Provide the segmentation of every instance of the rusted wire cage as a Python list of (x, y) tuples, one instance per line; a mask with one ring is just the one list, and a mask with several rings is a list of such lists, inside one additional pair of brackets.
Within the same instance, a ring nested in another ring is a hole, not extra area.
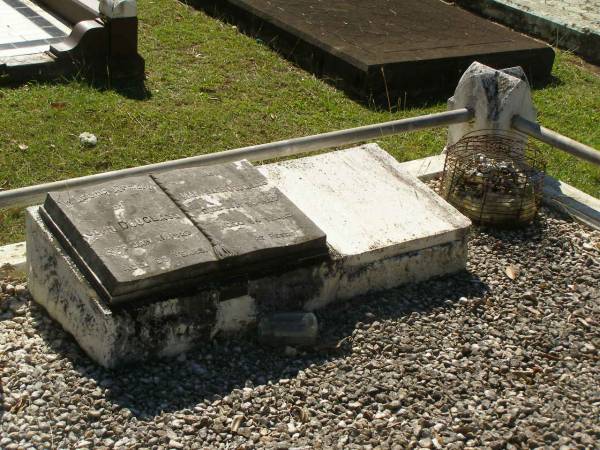
[(541, 203), (545, 167), (545, 163), (537, 147), (516, 136), (500, 134), (495, 132), (489, 134), (467, 135), (455, 144), (448, 147), (442, 182), (442, 195), (453, 205), (475, 223), (482, 225), (509, 227), (519, 226), (530, 222), (535, 216)]

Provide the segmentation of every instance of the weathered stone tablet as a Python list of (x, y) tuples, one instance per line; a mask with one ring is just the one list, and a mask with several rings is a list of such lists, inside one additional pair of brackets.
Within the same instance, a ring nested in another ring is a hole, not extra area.
[(324, 233), (282, 193), (246, 160), (226, 164), (179, 170), (156, 175), (152, 177), (202, 232), (211, 244), (217, 257), (230, 266), (241, 264), (254, 264), (262, 266), (279, 263), (279, 258), (308, 258), (326, 252), (326, 238)]
[(140, 176), (69, 191), (49, 193), (40, 212), (41, 216), (86, 276), (104, 298), (114, 304), (175, 290), (190, 288), (204, 282), (296, 265), (328, 254), (325, 234), (273, 185), (246, 160), (229, 164), (177, 170), (158, 175)]
[(217, 260), (207, 239), (149, 176), (140, 176), (69, 191), (49, 193), (44, 204), (44, 218), (69, 252), (92, 280), (103, 296), (116, 303), (165, 288), (171, 283), (207, 273), (216, 269)]

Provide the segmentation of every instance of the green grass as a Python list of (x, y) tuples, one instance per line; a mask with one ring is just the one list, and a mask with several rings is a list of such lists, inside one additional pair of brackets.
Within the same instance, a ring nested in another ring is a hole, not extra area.
[[(234, 28), (176, 0), (141, 0), (139, 4), (140, 22), (140, 50), (147, 62), (146, 98), (138, 101), (114, 90), (98, 89), (78, 79), (61, 83), (31, 83), (13, 88), (0, 88), (0, 188), (7, 189), (249, 145), (445, 110), (445, 103), (393, 112), (372, 110), (347, 98), (344, 94), (283, 59), (259, 41), (241, 34)], [(558, 51), (554, 72), (557, 82), (534, 93), (541, 121), (545, 126), (600, 149), (600, 77), (581, 66), (579, 59)], [(600, 170), (558, 151), (544, 147), (549, 173), (595, 196), (600, 198)], [(438, 129), (382, 139), (379, 143), (401, 161), (439, 153), (444, 144), (446, 130)], [(0, 244), (23, 240), (23, 212), (19, 210), (0, 211)], [(77, 136), (85, 130), (99, 137), (99, 145), (92, 149), (81, 148)]]

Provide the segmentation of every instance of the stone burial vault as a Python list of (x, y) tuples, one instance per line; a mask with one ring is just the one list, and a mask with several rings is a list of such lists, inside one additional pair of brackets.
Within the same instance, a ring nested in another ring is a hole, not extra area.
[(73, 336), (90, 357), (103, 366), (110, 367), (155, 356), (175, 355), (219, 333), (239, 332), (253, 326), (262, 315), (283, 311), (315, 310), (335, 301), (464, 269), (469, 221), (373, 143), (356, 148), (255, 167), (245, 161), (131, 177), (90, 187), (48, 193), (44, 204), (27, 209), (27, 260), (28, 284), (34, 299)]

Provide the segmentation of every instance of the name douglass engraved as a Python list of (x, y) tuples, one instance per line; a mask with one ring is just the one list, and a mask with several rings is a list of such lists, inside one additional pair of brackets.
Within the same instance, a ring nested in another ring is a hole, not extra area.
[(143, 226), (157, 222), (161, 222), (182, 219), (184, 215), (176, 214), (160, 214), (158, 215), (149, 215), (138, 217), (128, 220), (124, 220), (118, 221), (114, 224), (109, 224), (99, 229), (93, 229), (83, 233), (83, 237), (89, 244), (108, 234), (115, 233), (138, 227)]

